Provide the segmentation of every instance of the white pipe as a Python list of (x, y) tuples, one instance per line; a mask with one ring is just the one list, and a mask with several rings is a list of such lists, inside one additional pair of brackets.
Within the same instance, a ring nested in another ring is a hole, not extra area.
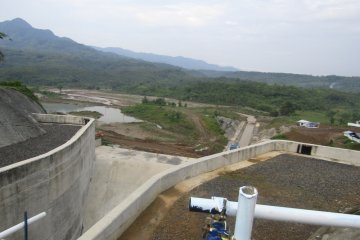
[[(0, 232), (0, 239), (4, 238), (16, 232), (16, 231), (20, 230), (24, 228), (24, 222), (22, 222), (12, 227), (7, 229), (7, 230)], [(36, 221), (37, 221), (42, 218), (46, 216), (46, 212), (43, 212), (39, 214), (32, 217), (27, 220), (28, 224), (29, 225)]]
[[(255, 218), (259, 218), (263, 219), (280, 221), (293, 222), (325, 226), (342, 227), (356, 228), (360, 228), (360, 216), (356, 215), (319, 211), (312, 210), (281, 207), (272, 206), (256, 204), (255, 211)], [(226, 201), (226, 214), (229, 216), (236, 216), (238, 206), (238, 202)], [(214, 209), (216, 205), (212, 200), (208, 199), (204, 199), (207, 204), (208, 209)], [(195, 208), (201, 208), (201, 204), (196, 206), (192, 206)], [(196, 198), (191, 198), (191, 203), (194, 199)]]
[(311, 210), (280, 207), (261, 205), (257, 204), (255, 210), (255, 217), (258, 218), (271, 220), (292, 222), (325, 226), (343, 227), (356, 228), (360, 228), (360, 216), (358, 215), (345, 214)]
[(235, 239), (240, 240), (251, 240), (251, 235), (253, 223), (255, 207), (258, 193), (256, 188), (249, 186), (244, 186), (239, 189), (238, 206), (236, 215), (236, 219), (234, 235)]

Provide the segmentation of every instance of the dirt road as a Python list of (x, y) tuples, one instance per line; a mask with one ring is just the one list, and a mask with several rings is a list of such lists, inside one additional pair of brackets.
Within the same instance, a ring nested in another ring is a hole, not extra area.
[(247, 120), (247, 122), (244, 130), (242, 135), (241, 136), (239, 143), (240, 148), (241, 147), (244, 147), (250, 145), (252, 139), (255, 126), (256, 122), (256, 118), (254, 116), (248, 115)]

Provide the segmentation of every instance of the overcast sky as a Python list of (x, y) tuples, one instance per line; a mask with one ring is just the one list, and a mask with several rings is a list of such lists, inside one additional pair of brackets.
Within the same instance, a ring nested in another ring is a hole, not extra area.
[(360, 0), (195, 0), (191, 1), (159, 0), (0, 0), (0, 21), (12, 19), (18, 17), (23, 18), (36, 28), (49, 29), (59, 36), (65, 36), (81, 43), (103, 47), (119, 47), (135, 51), (148, 52), (173, 56), (182, 56), (200, 59), (216, 64), (233, 66), (243, 70), (301, 73), (320, 75), (336, 74), (349, 76), (353, 75), (360, 76)]

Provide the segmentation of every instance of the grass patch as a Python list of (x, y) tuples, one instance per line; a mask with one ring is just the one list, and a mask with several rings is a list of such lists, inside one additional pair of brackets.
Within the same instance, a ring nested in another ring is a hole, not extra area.
[(336, 139), (336, 140), (342, 144), (342, 146), (340, 147), (344, 148), (354, 150), (360, 151), (360, 143), (355, 142), (344, 136), (342, 136)]
[(147, 104), (138, 104), (134, 106), (125, 107), (121, 109), (123, 113), (128, 114), (128, 115), (160, 125), (164, 129), (176, 133), (183, 135), (186, 135), (194, 137), (196, 133), (194, 126), (186, 117), (187, 116), (179, 111), (174, 110), (170, 107), (162, 106)]
[(284, 134), (279, 134), (274, 136), (270, 139), (277, 140), (287, 140), (288, 139), (286, 135)]
[(274, 128), (278, 129), (280, 126), (285, 125), (296, 125), (297, 121), (302, 120), (300, 119), (307, 120), (313, 122), (320, 122), (320, 124), (330, 124), (330, 120), (327, 116), (325, 112), (305, 111), (296, 111), (296, 113), (290, 116), (281, 116), (274, 118), (268, 126), (268, 128)]
[(18, 81), (10, 81), (6, 82), (0, 82), (0, 87), (3, 88), (8, 89), (12, 89), (17, 91), (20, 92), (28, 97), (39, 104), (41, 107), (41, 105), (38, 98), (34, 95), (33, 91), (28, 88), (20, 82)]

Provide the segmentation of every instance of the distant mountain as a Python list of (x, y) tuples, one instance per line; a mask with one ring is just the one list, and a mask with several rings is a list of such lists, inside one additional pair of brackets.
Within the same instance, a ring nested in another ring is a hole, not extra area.
[(49, 30), (35, 29), (28, 23), (24, 20), (20, 18), (16, 18), (16, 19), (8, 21), (0, 22), (0, 30), (8, 35), (12, 40), (5, 40), (0, 42), (1, 46), (8, 48), (15, 49), (24, 49), (40, 51), (53, 52), (58, 52), (63, 53), (69, 51), (76, 53), (95, 53), (95, 50), (82, 44), (77, 43), (69, 38), (61, 37), (56, 36), (53, 32)]
[(202, 70), (201, 73), (207, 77), (214, 78), (223, 77), (231, 79), (239, 79), (252, 81), (261, 82), (269, 84), (288, 85), (309, 88), (317, 87), (334, 89), (344, 91), (356, 92), (360, 92), (360, 77), (348, 77), (332, 75), (324, 76), (317, 76), (301, 74), (283, 73), (259, 72), (248, 71), (226, 72), (210, 71)]
[(174, 57), (162, 55), (159, 55), (151, 53), (146, 53), (136, 52), (120, 48), (111, 47), (105, 48), (93, 47), (96, 49), (101, 51), (114, 53), (119, 55), (142, 60), (155, 63), (163, 63), (172, 65), (187, 69), (197, 70), (201, 70), (224, 71), (226, 72), (231, 71), (238, 71), (240, 70), (233, 67), (220, 66), (213, 64), (206, 63), (205, 61), (194, 59), (184, 57), (180, 56)]
[(135, 86), (141, 88), (142, 83), (147, 83), (160, 84), (167, 82), (170, 84), (179, 80), (186, 81), (194, 78), (191, 73), (178, 67), (166, 64), (152, 63), (121, 56), (111, 53), (105, 53), (74, 41), (68, 38), (58, 37), (49, 30), (43, 30), (34, 28), (24, 20), (18, 18), (13, 20), (0, 23), (0, 31), (5, 33), (13, 40), (0, 40), (0, 48), (5, 56), (5, 61), (0, 64), (0, 81), (13, 80), (20, 80), (27, 84), (45, 85), (56, 86), (61, 85), (66, 86), (96, 88), (97, 87), (119, 89), (125, 90)]
[[(19, 80), (27, 84), (38, 85), (95, 88), (110, 88), (124, 92), (129, 91), (148, 95), (153, 94), (154, 90), (162, 88), (175, 88), (197, 82), (228, 82), (251, 81), (264, 82), (270, 84), (289, 85), (310, 88), (329, 88), (344, 91), (360, 92), (360, 77), (324, 76), (316, 76), (299, 74), (234, 71), (224, 71), (204, 70), (205, 66), (212, 66), (201, 61), (179, 57), (175, 58), (157, 55), (137, 53), (121, 49), (114, 49), (110, 52), (104, 48), (100, 51), (93, 48), (76, 42), (68, 38), (59, 37), (49, 30), (36, 29), (22, 19), (18, 18), (10, 21), (0, 22), (0, 32), (4, 32), (9, 35), (12, 40), (0, 40), (0, 50), (5, 54), (5, 61), (0, 63), (0, 81)], [(173, 65), (154, 62), (161, 62), (163, 58), (173, 61), (192, 63), (193, 68), (204, 68), (201, 70), (191, 70), (182, 68)], [(148, 57), (150, 62), (141, 60), (139, 56)]]

